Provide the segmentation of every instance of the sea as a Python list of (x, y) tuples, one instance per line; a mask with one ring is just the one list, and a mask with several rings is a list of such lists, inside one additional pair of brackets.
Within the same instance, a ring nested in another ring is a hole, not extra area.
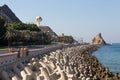
[(110, 72), (115, 73), (119, 73), (120, 75), (120, 43), (114, 43), (110, 45), (106, 45), (101, 47), (96, 51), (92, 54), (92, 55), (96, 56), (100, 63), (102, 63), (103, 66), (109, 68)]

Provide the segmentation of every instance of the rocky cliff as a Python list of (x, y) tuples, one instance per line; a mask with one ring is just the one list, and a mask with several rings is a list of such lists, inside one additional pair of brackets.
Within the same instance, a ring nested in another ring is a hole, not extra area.
[(50, 34), (52, 37), (57, 37), (57, 34), (48, 26), (40, 26), (39, 29), (41, 29), (42, 32)]
[(9, 23), (18, 22), (22, 22), (19, 20), (20, 19), (16, 17), (16, 16), (12, 11), (7, 5), (2, 5), (4, 6), (0, 6), (0, 16), (2, 16), (5, 20), (5, 21)]
[(92, 43), (93, 44), (94, 44), (106, 45), (106, 43), (102, 37), (100, 32), (99, 34), (95, 35), (97, 36), (93, 38)]

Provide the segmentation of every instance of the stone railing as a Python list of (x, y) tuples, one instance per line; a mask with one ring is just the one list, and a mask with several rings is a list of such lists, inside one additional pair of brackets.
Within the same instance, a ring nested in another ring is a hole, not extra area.
[(60, 46), (62, 45), (56, 46), (51, 46), (38, 49), (30, 50), (29, 51), (29, 55), (25, 57), (19, 58), (17, 57), (18, 53), (18, 52), (11, 53), (5, 54), (0, 55), (0, 67), (3, 67), (4, 65), (4, 67), (8, 65), (16, 62), (17, 61), (23, 62), (26, 61), (30, 60), (32, 57), (35, 57), (41, 54), (46, 54), (52, 51), (54, 51), (58, 49), (66, 48), (67, 47), (77, 46), (80, 44), (72, 44), (70, 45), (64, 45)]

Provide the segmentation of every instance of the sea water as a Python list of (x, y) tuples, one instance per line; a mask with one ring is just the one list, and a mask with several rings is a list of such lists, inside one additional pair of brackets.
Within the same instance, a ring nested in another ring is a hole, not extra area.
[(116, 73), (120, 73), (120, 44), (114, 44), (110, 45), (107, 45), (100, 48), (92, 54), (95, 56), (96, 56), (100, 63), (103, 63), (101, 64), (105, 67), (108, 67), (111, 72)]

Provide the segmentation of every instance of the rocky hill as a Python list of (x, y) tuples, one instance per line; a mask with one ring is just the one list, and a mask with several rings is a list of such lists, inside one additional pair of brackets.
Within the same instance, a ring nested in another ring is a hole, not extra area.
[(106, 43), (101, 35), (101, 33), (97, 34), (94, 38), (93, 37), (92, 44), (94, 44), (106, 45)]
[(48, 26), (40, 26), (39, 29), (41, 29), (42, 32), (50, 34), (52, 37), (56, 37), (58, 35)]
[(6, 5), (0, 6), (0, 16), (2, 16), (5, 20), (5, 21), (9, 23), (18, 22), (22, 22), (19, 20), (20, 19), (16, 17), (16, 16), (9, 7), (5, 4)]

